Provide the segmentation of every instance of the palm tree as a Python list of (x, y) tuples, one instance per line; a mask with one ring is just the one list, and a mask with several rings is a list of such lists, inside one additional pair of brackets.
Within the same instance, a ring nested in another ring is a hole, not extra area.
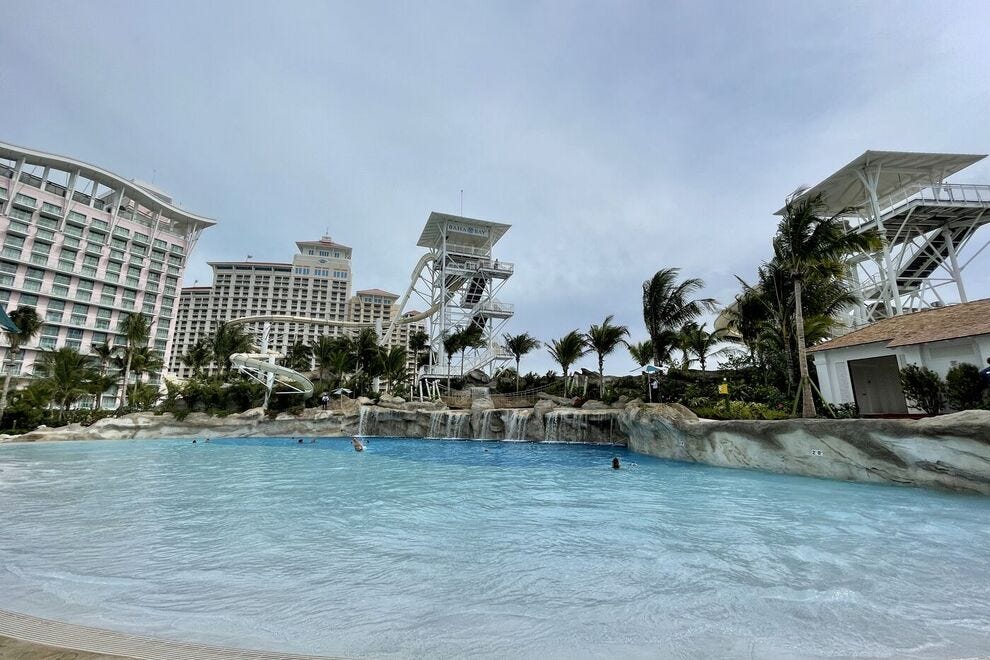
[(289, 349), (286, 354), (285, 365), (290, 368), (297, 371), (308, 371), (312, 368), (313, 356), (313, 348), (303, 342), (295, 342)]
[(598, 359), (599, 383), (599, 396), (604, 398), (604, 358), (621, 345), (627, 345), (624, 339), (630, 334), (626, 326), (612, 325), (613, 315), (608, 315), (601, 325), (592, 325), (585, 337), (588, 347), (597, 354)]
[[(655, 357), (653, 344), (651, 340), (648, 340), (632, 344), (627, 343), (627, 347), (631, 357), (641, 368), (645, 368)], [(649, 388), (648, 377), (644, 370), (643, 376), (644, 386), (647, 391), (648, 397), (652, 398)]]
[(118, 329), (125, 337), (125, 348), (126, 360), (124, 366), (119, 408), (123, 409), (127, 404), (127, 386), (130, 379), (133, 353), (138, 347), (146, 346), (150, 335), (150, 325), (147, 317), (140, 313), (131, 313), (119, 321)]
[(92, 356), (85, 356), (72, 348), (64, 347), (57, 350), (43, 352), (35, 369), (40, 381), (55, 401), (60, 404), (60, 420), (64, 417), (65, 412), (81, 397), (91, 393), (93, 389), (93, 382), (100, 377), (99, 370), (94, 364)]
[(479, 326), (473, 323), (466, 328), (460, 331), (461, 336), (458, 347), (461, 354), (460, 376), (463, 380), (464, 370), (465, 354), (467, 349), (475, 349), (484, 346), (483, 329)]
[(548, 351), (552, 357), (561, 367), (565, 383), (565, 395), (568, 391), (567, 380), (571, 365), (588, 353), (589, 349), (584, 335), (577, 330), (573, 330), (559, 339), (551, 340)]
[(707, 358), (723, 353), (712, 349), (721, 341), (720, 335), (715, 332), (709, 333), (706, 329), (706, 324), (699, 325), (692, 322), (684, 325), (681, 332), (682, 347), (688, 367), (693, 353), (701, 367), (702, 371), (706, 371)]
[(218, 368), (219, 375), (224, 378), (229, 371), (230, 366), (229, 357), (234, 354), (251, 352), (252, 348), (252, 340), (241, 325), (232, 325), (226, 322), (219, 322), (210, 342), (213, 359)]
[(451, 379), (452, 359), (455, 353), (460, 350), (460, 344), (463, 338), (462, 333), (458, 330), (451, 329), (446, 332), (443, 337), (442, 342), (447, 361), (447, 392), (450, 393), (451, 387)]
[(2, 394), (0, 394), (0, 421), (6, 409), (11, 376), (10, 368), (22, 346), (30, 342), (41, 331), (42, 323), (35, 309), (30, 307), (20, 307), (9, 313), (9, 320), (16, 326), (17, 330), (6, 330), (5, 334), (7, 338), (9, 347), (5, 357), (5, 373)]
[(193, 370), (193, 378), (200, 378), (204, 369), (208, 366), (212, 359), (213, 355), (212, 349), (209, 341), (201, 337), (192, 345), (182, 357), (183, 364)]
[[(318, 379), (324, 382), (327, 382), (327, 376), (333, 369), (332, 363), (334, 355), (340, 352), (343, 347), (346, 351), (349, 347), (343, 346), (338, 338), (327, 335), (321, 335), (312, 348), (312, 356), (315, 361)], [(346, 338), (339, 338), (345, 340), (349, 345), (350, 341)]]
[(689, 278), (677, 284), (678, 268), (666, 268), (660, 270), (650, 279), (643, 283), (643, 309), (644, 321), (654, 345), (655, 355), (658, 365), (670, 357), (663, 355), (664, 348), (676, 346), (674, 339), (678, 330), (686, 323), (693, 321), (706, 312), (713, 312), (716, 308), (716, 301), (710, 298), (692, 299), (693, 295), (704, 287), (704, 282), (697, 278)]
[(412, 372), (410, 395), (416, 390), (416, 377), (420, 365), (419, 356), (420, 352), (427, 350), (429, 347), (429, 336), (422, 330), (416, 330), (408, 337), (408, 349), (414, 353), (414, 368)]
[(537, 349), (541, 346), (541, 342), (527, 333), (523, 333), (518, 335), (511, 335), (507, 333), (503, 335), (507, 350), (513, 354), (516, 364), (515, 374), (516, 388), (516, 392), (519, 392), (520, 386), (520, 367), (521, 357), (532, 351)]
[(344, 375), (353, 366), (352, 352), (344, 348), (338, 347), (331, 352), (327, 361), (327, 367), (335, 374), (336, 378), (335, 384), (339, 387), (342, 386)]
[(815, 417), (816, 413), (807, 361), (802, 293), (802, 286), (807, 279), (814, 277), (831, 280), (844, 278), (848, 269), (844, 259), (851, 254), (874, 249), (879, 245), (879, 236), (873, 231), (861, 234), (848, 232), (837, 216), (821, 217), (822, 212), (827, 208), (822, 194), (795, 201), (794, 197), (787, 200), (784, 213), (773, 240), (774, 260), (793, 279), (793, 304), (802, 403), (802, 417)]
[(390, 393), (395, 383), (405, 380), (407, 365), (407, 352), (405, 348), (401, 346), (394, 346), (389, 348), (380, 347), (380, 356), (383, 373), (386, 379), (386, 387)]
[(148, 346), (143, 346), (136, 349), (133, 354), (132, 365), (132, 371), (135, 375), (135, 385), (142, 383), (142, 378), (144, 374), (152, 375), (159, 373), (164, 365), (163, 359), (156, 350)]

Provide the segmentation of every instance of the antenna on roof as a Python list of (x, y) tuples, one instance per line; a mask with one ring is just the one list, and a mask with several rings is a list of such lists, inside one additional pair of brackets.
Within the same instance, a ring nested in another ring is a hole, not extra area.
[(460, 215), (463, 216), (463, 194), (464, 192), (462, 188), (460, 191)]

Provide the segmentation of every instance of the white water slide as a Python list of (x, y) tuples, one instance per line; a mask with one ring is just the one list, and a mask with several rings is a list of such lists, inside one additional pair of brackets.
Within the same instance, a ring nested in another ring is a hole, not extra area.
[[(289, 315), (255, 315), (228, 320), (228, 325), (239, 325), (257, 323), (263, 324), (265, 328), (260, 349), (254, 353), (236, 353), (229, 357), (231, 364), (241, 372), (266, 385), (268, 389), (267, 397), (276, 383), (287, 388), (287, 394), (301, 394), (304, 398), (312, 395), (314, 388), (313, 384), (307, 377), (292, 369), (275, 363), (282, 355), (267, 349), (269, 327), (273, 323), (291, 323), (353, 328), (375, 327), (375, 323), (369, 323), (293, 316)], [(417, 322), (430, 317), (440, 308), (438, 304), (423, 312), (393, 319), (382, 339), (383, 345), (390, 339), (396, 326)], [(413, 272), (413, 280), (433, 258), (428, 254), (422, 257)]]

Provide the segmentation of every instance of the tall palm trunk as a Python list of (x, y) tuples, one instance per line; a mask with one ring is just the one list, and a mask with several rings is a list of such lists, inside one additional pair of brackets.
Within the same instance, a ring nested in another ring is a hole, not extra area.
[(120, 405), (121, 409), (125, 408), (127, 404), (127, 386), (129, 381), (131, 366), (132, 354), (128, 352), (125, 368), (123, 381), (123, 385), (121, 389), (121, 403)]
[(8, 395), (11, 378), (10, 368), (9, 370), (11, 360), (5, 358), (7, 369), (5, 369), (5, 374), (2, 392), (0, 395), (0, 419), (1, 421), (7, 406)]
[(520, 365), (520, 358), (517, 357), (516, 362), (517, 367), (516, 368), (516, 393), (520, 392), (520, 377), (519, 373)]
[(816, 409), (813, 398), (810, 377), (807, 362), (802, 301), (802, 286), (800, 278), (796, 277), (794, 283), (796, 339), (798, 348), (799, 373), (801, 378), (802, 418), (812, 418), (817, 416)]
[(598, 363), (599, 365), (599, 377), (600, 375), (599, 398), (603, 401), (605, 396), (604, 387), (603, 362), (603, 356), (599, 355)]

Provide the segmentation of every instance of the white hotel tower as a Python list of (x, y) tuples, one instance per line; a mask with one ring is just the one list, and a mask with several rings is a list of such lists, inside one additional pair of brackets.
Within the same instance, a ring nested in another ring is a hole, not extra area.
[[(117, 346), (124, 342), (116, 333), (120, 319), (133, 312), (144, 313), (151, 321), (150, 345), (165, 359), (169, 355), (171, 331), (182, 277), (188, 258), (201, 232), (216, 222), (179, 208), (168, 195), (150, 185), (129, 180), (98, 167), (70, 158), (0, 143), (0, 304), (9, 311), (21, 307), (33, 307), (45, 323), (39, 336), (25, 347), (10, 368), (17, 374), (30, 374), (39, 349), (50, 349), (68, 346), (89, 354), (91, 347), (109, 340)], [(113, 405), (116, 394), (108, 390), (102, 404)], [(6, 358), (6, 347), (0, 349), (0, 359)]]

